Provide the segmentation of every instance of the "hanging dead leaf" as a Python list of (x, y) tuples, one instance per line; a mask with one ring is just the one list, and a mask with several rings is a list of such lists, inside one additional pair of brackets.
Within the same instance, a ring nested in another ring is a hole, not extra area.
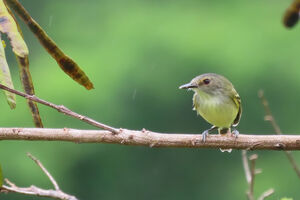
[[(29, 65), (28, 52), (26, 55), (20, 56), (18, 53), (17, 55), (14, 51), (16, 58), (18, 62), (20, 76), (23, 87), (26, 93), (30, 95), (34, 95), (35, 93), (30, 71), (29, 70)], [(28, 100), (27, 101), (27, 102), (31, 112), (35, 126), (38, 127), (42, 128), (43, 126), (39, 112), (38, 106), (35, 102)], [(22, 38), (23, 42), (23, 35), (18, 23), (15, 18), (9, 7), (6, 7), (8, 12), (12, 18), (19, 34)]]
[(7, 5), (16, 12), (19, 16), (27, 25), (34, 34), (38, 39), (42, 45), (47, 51), (57, 62), (61, 69), (67, 74), (74, 80), (89, 90), (94, 88), (92, 83), (89, 79), (88, 77), (79, 66), (58, 47), (55, 43), (46, 33), (40, 26), (29, 14), (23, 6), (16, 0), (4, 0)]
[[(34, 88), (31, 76), (29, 69), (29, 63), (28, 56), (25, 56), (24, 58), (16, 56), (19, 66), (19, 71), (21, 80), (25, 93), (32, 95), (35, 95)], [(40, 116), (38, 107), (36, 103), (32, 101), (28, 100), (27, 99), (27, 103), (30, 109), (33, 119), (35, 126), (38, 127), (42, 128), (43, 126), (42, 121)]]
[[(0, 44), (0, 83), (10, 88), (14, 89), (13, 83), (11, 77), (10, 71), (6, 59), (4, 47), (2, 41)], [(11, 109), (14, 109), (16, 106), (16, 99), (15, 94), (5, 91), (4, 92), (6, 96), (7, 100), (7, 101)], [(0, 36), (0, 42), (1, 40), (1, 34)]]
[(28, 49), (25, 42), (24, 41), (18, 30), (17, 26), (14, 19), (13, 18), (10, 14), (6, 7), (6, 6), (3, 1), (4, 0), (0, 0), (0, 32), (5, 33), (8, 37), (10, 41), (12, 48), (15, 54), (21, 57), (28, 55)]

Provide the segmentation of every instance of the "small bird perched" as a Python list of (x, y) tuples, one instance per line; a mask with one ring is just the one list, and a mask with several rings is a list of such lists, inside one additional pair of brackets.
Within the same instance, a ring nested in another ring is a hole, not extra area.
[(206, 130), (202, 133), (202, 141), (205, 142), (207, 135), (212, 131), (218, 129), (219, 134), (223, 134), (230, 133), (232, 127), (233, 131), (233, 135), (237, 137), (239, 133), (236, 128), (240, 120), (242, 111), (241, 104), (241, 100), (239, 95), (230, 81), (224, 77), (220, 75), (212, 73), (207, 73), (198, 76), (191, 80), (191, 82), (183, 85), (178, 88), (181, 89), (192, 89), (195, 93), (193, 97), (193, 108), (200, 115), (208, 122), (213, 125), (210, 129)]

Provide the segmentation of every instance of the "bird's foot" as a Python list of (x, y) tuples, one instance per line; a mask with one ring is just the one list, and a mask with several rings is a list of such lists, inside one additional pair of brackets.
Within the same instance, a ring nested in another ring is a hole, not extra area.
[(239, 131), (237, 129), (233, 129), (232, 133), (233, 135), (233, 137), (234, 135), (236, 139), (237, 138), (239, 134)]
[(202, 132), (202, 142), (205, 143), (206, 139), (206, 138), (209, 134), (209, 129)]
[(202, 142), (205, 143), (206, 139), (206, 138), (209, 134), (211, 132), (217, 129), (219, 127), (213, 126), (211, 128), (202, 132)]

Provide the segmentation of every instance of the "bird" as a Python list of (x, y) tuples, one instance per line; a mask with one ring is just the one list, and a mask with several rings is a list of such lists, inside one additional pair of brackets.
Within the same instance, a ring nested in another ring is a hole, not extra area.
[(209, 123), (213, 126), (209, 129), (202, 132), (202, 141), (205, 142), (208, 135), (213, 131), (217, 129), (219, 134), (224, 134), (231, 133), (238, 138), (239, 132), (236, 128), (240, 121), (242, 112), (241, 99), (239, 95), (235, 89), (233, 85), (228, 79), (221, 75), (213, 73), (206, 73), (198, 76), (194, 78), (188, 83), (180, 86), (179, 89), (186, 89), (194, 91), (193, 102), (193, 109)]

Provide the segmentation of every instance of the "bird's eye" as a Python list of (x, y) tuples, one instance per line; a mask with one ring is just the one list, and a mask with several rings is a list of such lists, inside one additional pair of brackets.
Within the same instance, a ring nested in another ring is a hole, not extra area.
[(210, 79), (206, 78), (208, 79), (204, 79), (203, 82), (206, 86), (207, 85), (210, 83)]

